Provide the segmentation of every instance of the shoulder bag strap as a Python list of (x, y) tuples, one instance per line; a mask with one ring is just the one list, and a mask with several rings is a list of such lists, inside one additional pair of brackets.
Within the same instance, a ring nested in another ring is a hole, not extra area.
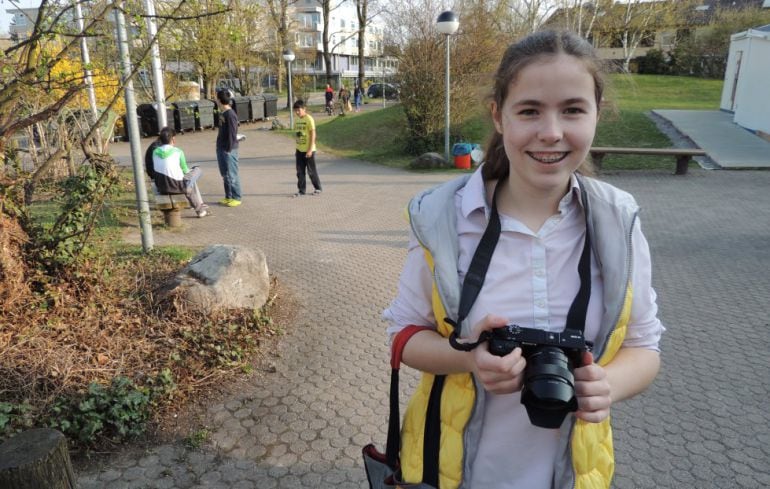
[(399, 371), (404, 347), (411, 337), (418, 332), (432, 328), (421, 326), (409, 325), (403, 329), (394, 337), (391, 349), (391, 364), (390, 409), (388, 431), (386, 449), (386, 461), (388, 466), (393, 470), (397, 470), (399, 465), (400, 435), (399, 379)]

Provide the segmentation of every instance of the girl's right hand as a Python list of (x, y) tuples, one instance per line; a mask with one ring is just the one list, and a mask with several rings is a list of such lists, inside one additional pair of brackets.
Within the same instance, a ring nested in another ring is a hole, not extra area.
[[(495, 394), (507, 394), (519, 391), (523, 387), (524, 373), (526, 363), (520, 348), (516, 348), (510, 353), (502, 357), (496, 356), (489, 353), (487, 343), (483, 343), (474, 349), (471, 353), (473, 372), (486, 390)], [(483, 332), (507, 325), (506, 318), (493, 315), (487, 315), (472, 328), (476, 339)]]

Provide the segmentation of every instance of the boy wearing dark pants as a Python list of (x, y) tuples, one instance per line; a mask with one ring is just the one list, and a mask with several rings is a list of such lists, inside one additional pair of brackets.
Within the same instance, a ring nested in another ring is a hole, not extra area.
[(297, 118), (295, 122), (296, 151), (295, 153), (296, 163), (298, 192), (294, 194), (294, 198), (306, 194), (306, 171), (309, 176), (314, 189), (313, 195), (321, 194), (322, 189), (316, 168), (315, 160), (316, 142), (316, 133), (314, 119), (306, 111), (304, 100), (297, 100), (293, 105), (293, 109)]
[(216, 142), (216, 154), (220, 173), (223, 179), (225, 196), (219, 203), (228, 207), (235, 207), (241, 205), (241, 193), (239, 173), (238, 152), (239, 141), (237, 133), (238, 123), (238, 118), (232, 107), (232, 97), (229, 90), (220, 90), (217, 94), (220, 110), (219, 121), (219, 130)]

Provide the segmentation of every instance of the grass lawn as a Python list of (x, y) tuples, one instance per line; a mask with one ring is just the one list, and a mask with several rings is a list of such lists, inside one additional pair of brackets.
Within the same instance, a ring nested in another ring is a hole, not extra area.
[[(671, 143), (665, 135), (660, 132), (646, 114), (653, 109), (718, 110), (723, 80), (710, 80), (687, 77), (644, 75), (625, 75), (617, 74), (610, 77), (605, 96), (607, 103), (602, 113), (594, 143), (597, 146), (671, 147)], [(403, 153), (401, 142), (405, 135), (405, 120), (400, 105), (387, 108), (348, 115), (344, 117), (327, 117), (321, 108), (310, 107), (318, 125), (318, 142), (323, 149), (339, 155), (397, 167), (406, 167), (414, 157)], [(611, 155), (604, 158), (603, 165), (605, 170), (620, 169), (673, 169), (674, 163), (672, 157), (662, 157)], [(487, 114), (480, 113), (463, 122), (459, 131), (463, 136), (462, 140), (484, 144), (491, 128)], [(436, 148), (437, 152), (442, 153), (444, 148)]]
[[(412, 160), (412, 156), (403, 154), (401, 142), (405, 136), (406, 122), (400, 105), (395, 106), (391, 106), (384, 109), (368, 110), (357, 113), (349, 113), (345, 116), (327, 116), (321, 107), (313, 111), (318, 131), (318, 142), (323, 149), (345, 157), (364, 160), (389, 166), (404, 167)], [(382, 105), (370, 102), (378, 107)]]

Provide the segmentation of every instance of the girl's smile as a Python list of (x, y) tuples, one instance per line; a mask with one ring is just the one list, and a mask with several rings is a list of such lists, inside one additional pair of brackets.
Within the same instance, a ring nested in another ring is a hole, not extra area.
[(529, 156), (536, 160), (546, 164), (556, 163), (561, 161), (569, 155), (569, 152), (536, 152), (526, 152)]

